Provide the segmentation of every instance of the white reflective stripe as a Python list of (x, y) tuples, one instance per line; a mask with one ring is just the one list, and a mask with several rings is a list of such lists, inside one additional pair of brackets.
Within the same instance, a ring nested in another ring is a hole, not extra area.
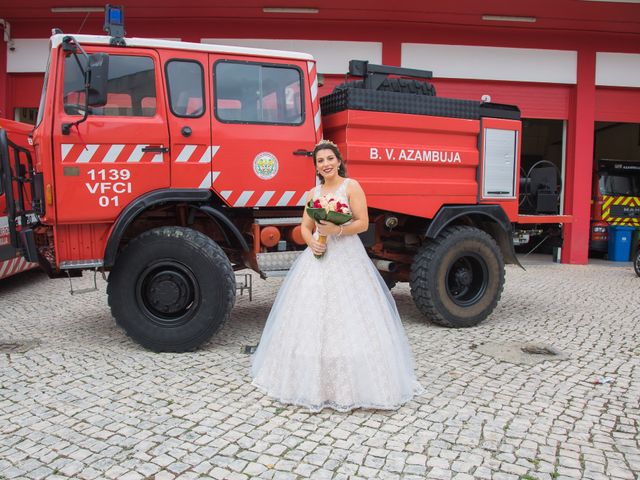
[(22, 271), (26, 269), (27, 263), (23, 256), (18, 259), (16, 270), (15, 268), (14, 274)]
[(14, 266), (15, 266), (17, 259), (13, 259), (8, 262), (8, 267), (5, 271), (3, 275), (8, 276), (12, 275)]
[(295, 191), (286, 191), (277, 202), (276, 206), (286, 206), (295, 193)]
[(225, 200), (229, 198), (232, 193), (232, 191), (221, 191), (220, 193), (221, 195)]
[(307, 192), (304, 192), (297, 203), (296, 202), (296, 206), (301, 206), (305, 205), (307, 196)]
[(317, 96), (318, 90), (318, 81), (317, 77), (315, 77), (311, 86), (311, 98), (312, 102), (315, 102)]
[(308, 70), (309, 74), (312, 71), (314, 64), (313, 62), (307, 62)]
[(121, 144), (113, 144), (101, 162), (106, 163), (114, 163), (119, 155), (123, 149), (125, 145)]
[(198, 162), (199, 163), (207, 163), (211, 162), (212, 158), (211, 151), (212, 151), (212, 147), (208, 145)]
[(269, 201), (271, 198), (275, 193), (275, 191), (265, 191), (256, 203), (255, 206), (266, 206)]
[(220, 147), (221, 146), (212, 145), (211, 148), (211, 159), (212, 161), (218, 151)]
[(127, 163), (136, 163), (140, 162), (141, 159), (144, 154), (145, 153), (141, 150), (144, 148), (148, 146), (149, 145), (136, 145), (136, 146), (131, 154), (127, 160)]
[(316, 131), (320, 128), (321, 124), (321, 114), (320, 110), (318, 110), (314, 118), (314, 123)]
[(86, 145), (81, 154), (78, 158), (75, 163), (88, 163), (91, 159), (99, 147), (99, 145), (89, 144), (87, 145)]
[(0, 269), (0, 277), (1, 279), (4, 275), (7, 268), (11, 262), (13, 260), (9, 260), (2, 262), (2, 265)]
[(5, 276), (6, 277), (10, 276), (12, 274), (12, 270), (15, 263), (16, 259), (10, 259), (12, 260), (7, 260), (5, 266), (3, 273), (1, 275)]
[(251, 197), (253, 195), (254, 191), (243, 191), (242, 193), (236, 202), (235, 201), (234, 207), (241, 207), (245, 206), (248, 201)]
[(187, 162), (197, 147), (196, 145), (185, 145), (175, 161), (177, 163), (182, 163)]
[(22, 257), (20, 257), (16, 259), (16, 260), (13, 273), (14, 274), (18, 273), (24, 270), (24, 266), (26, 263), (25, 259)]
[(71, 144), (62, 144), (61, 147), (61, 154), (62, 160), (60, 161), (64, 162), (67, 156), (73, 147), (75, 145)]
[(162, 163), (163, 161), (163, 154), (161, 153), (157, 153), (153, 158), (151, 163)]
[(215, 180), (219, 176), (220, 172), (209, 172), (204, 178), (200, 184), (198, 188), (210, 188)]
[(201, 182), (198, 188), (208, 188), (211, 186), (212, 180), (212, 173), (210, 172), (208, 172), (205, 176), (203, 180)]
[(7, 273), (12, 275), (15, 274), (19, 271), (18, 269), (20, 262), (20, 258), (17, 258), (13, 260), (12, 270)]

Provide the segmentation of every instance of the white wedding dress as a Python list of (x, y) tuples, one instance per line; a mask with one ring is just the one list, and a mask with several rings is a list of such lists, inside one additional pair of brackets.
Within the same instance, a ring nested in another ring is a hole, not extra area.
[[(315, 412), (327, 407), (343, 412), (358, 408), (395, 409), (423, 391), (415, 375), (411, 350), (394, 301), (379, 273), (372, 263), (357, 235), (328, 236), (327, 250), (321, 259), (315, 258), (310, 248), (306, 249), (296, 261), (283, 282), (268, 318), (258, 347), (252, 358), (253, 385), (280, 402), (303, 406)], [(331, 197), (348, 204), (346, 192), (348, 178)], [(319, 196), (320, 186), (315, 189), (314, 199)]]

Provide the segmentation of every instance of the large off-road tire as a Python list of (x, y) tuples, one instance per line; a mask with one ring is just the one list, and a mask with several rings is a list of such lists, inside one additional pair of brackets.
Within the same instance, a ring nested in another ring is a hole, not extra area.
[(640, 277), (640, 249), (638, 249), (638, 251), (634, 260), (634, 269), (636, 274)]
[(235, 278), (231, 264), (222, 249), (210, 238), (195, 230), (179, 227), (161, 227), (143, 233), (129, 243), (118, 257), (109, 278), (107, 293), (112, 314), (129, 336), (148, 349), (159, 352), (180, 352), (193, 350), (209, 339), (227, 321), (235, 301)]
[(438, 237), (422, 247), (416, 255), (411, 268), (410, 284), (412, 297), (418, 309), (434, 323), (444, 326), (458, 328), (475, 326), (486, 318), (494, 309), (501, 295), (504, 283), (504, 263), (502, 255), (496, 243), (491, 236), (479, 229), (467, 226), (453, 226), (445, 229)]

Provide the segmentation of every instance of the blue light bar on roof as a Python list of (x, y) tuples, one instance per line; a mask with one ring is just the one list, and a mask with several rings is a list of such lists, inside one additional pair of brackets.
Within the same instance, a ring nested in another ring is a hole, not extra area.
[(123, 12), (122, 7), (109, 6), (108, 11), (107, 9), (108, 15), (108, 20), (110, 24), (115, 25), (123, 25)]
[(111, 43), (116, 45), (125, 46), (122, 39), (125, 35), (124, 24), (124, 8), (121, 6), (114, 6), (106, 4), (105, 9), (105, 17), (104, 30), (112, 37)]

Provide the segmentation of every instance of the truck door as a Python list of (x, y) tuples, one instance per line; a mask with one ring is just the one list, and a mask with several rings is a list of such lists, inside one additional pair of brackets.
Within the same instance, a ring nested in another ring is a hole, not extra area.
[(205, 75), (208, 67), (208, 57), (207, 53), (171, 51), (163, 51), (160, 55), (164, 65), (165, 82), (167, 86), (167, 103), (169, 119), (169, 125), (171, 168), (171, 186), (175, 188), (211, 188), (211, 162), (217, 151), (211, 144), (211, 118), (210, 95), (206, 95), (210, 90), (210, 76)]
[(53, 141), (54, 170), (56, 183), (54, 195), (58, 222), (96, 223), (112, 221), (131, 201), (149, 191), (170, 186), (169, 140), (164, 101), (157, 101), (163, 90), (158, 55), (152, 50), (114, 48), (104, 47), (98, 51), (109, 54), (108, 90), (107, 103), (104, 107), (91, 107), (86, 120), (74, 126), (74, 122), (82, 119), (85, 105), (83, 79), (78, 63), (84, 61), (81, 56), (70, 55), (61, 59), (63, 66), (56, 81), (65, 87), (63, 94), (56, 98)]
[(313, 160), (303, 152), (312, 150), (315, 144), (315, 131), (310, 99), (305, 87), (308, 83), (306, 62), (286, 59), (269, 61), (263, 60), (249, 61), (244, 57), (210, 55), (210, 70), (213, 74), (213, 91), (212, 146), (217, 150), (212, 165), (212, 188), (232, 207), (296, 206), (304, 204), (305, 194), (315, 183)]

